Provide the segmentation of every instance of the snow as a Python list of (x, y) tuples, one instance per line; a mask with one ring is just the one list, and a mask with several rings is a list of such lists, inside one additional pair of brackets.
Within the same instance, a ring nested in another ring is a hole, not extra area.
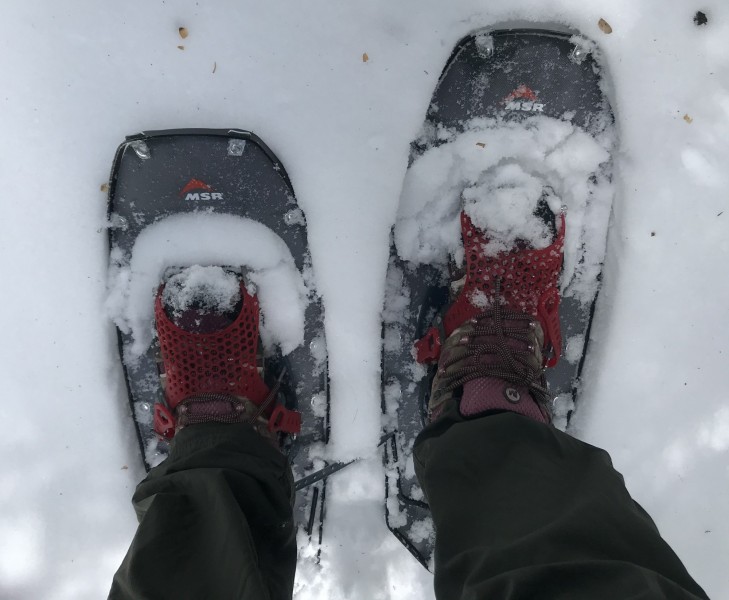
[[(586, 302), (594, 296), (595, 274), (604, 260), (604, 240), (615, 190), (605, 170), (615, 136), (614, 127), (598, 123), (590, 134), (566, 121), (537, 115), (519, 123), (488, 119), (474, 119), (465, 125), (462, 133), (441, 129), (434, 132), (424, 131), (423, 139), (438, 138), (442, 143), (426, 151), (415, 160), (406, 174), (394, 231), (398, 255), (416, 265), (423, 263), (446, 263), (451, 256), (462, 263), (460, 213), (462, 207), (478, 228), (489, 231), (489, 240), (483, 249), (487, 255), (495, 255), (522, 239), (539, 250), (553, 243), (553, 236), (542, 218), (533, 214), (543, 196), (555, 214), (564, 209), (567, 215), (567, 225), (562, 283), (563, 292)], [(593, 184), (590, 178), (594, 173), (601, 174)], [(589, 224), (582, 236), (584, 223)]]
[(581, 334), (570, 336), (566, 341), (566, 345), (563, 358), (568, 362), (574, 364), (578, 362), (582, 356), (585, 343), (585, 336)]
[(288, 247), (274, 232), (257, 222), (230, 215), (188, 213), (167, 217), (145, 228), (137, 238), (130, 258), (125, 257), (118, 251), (114, 253), (109, 272), (109, 291), (107, 302), (109, 315), (123, 331), (132, 331), (134, 342), (129, 360), (139, 357), (148, 348), (153, 336), (153, 298), (166, 270), (171, 267), (185, 267), (204, 264), (248, 267), (247, 278), (254, 284), (260, 301), (262, 318), (261, 337), (265, 347), (279, 345), (285, 355), (304, 341), (304, 314), (307, 303), (307, 290), (301, 274), (296, 269)]
[[(303, 275), (323, 295), (332, 397), (332, 457), (369, 456), (331, 477), (321, 566), (301, 557), (296, 598), (431, 598), (432, 579), (384, 527), (384, 469), (377, 446), (380, 434), (380, 311), (384, 294), (390, 229), (396, 220), (411, 142), (418, 134), (439, 73), (456, 40), (478, 28), (518, 20), (567, 23), (598, 44), (610, 75), (608, 90), (615, 109), (620, 152), (602, 292), (595, 319), (581, 402), (571, 432), (609, 451), (635, 499), (645, 507), (688, 568), (712, 598), (729, 598), (729, 469), (726, 374), (729, 369), (728, 325), (729, 185), (729, 6), (721, 0), (704, 0), (700, 5), (652, 0), (561, 0), (551, 3), (523, 0), (486, 5), (476, 0), (337, 3), (148, 1), (51, 3), (31, 0), (7, 4), (0, 25), (0, 125), (4, 135), (0, 144), (0, 274), (4, 291), (0, 316), (0, 375), (3, 385), (0, 485), (0, 597), (86, 600), (103, 597), (136, 529), (130, 498), (142, 471), (127, 405), (114, 332), (105, 309), (107, 277), (105, 196), (98, 187), (106, 181), (114, 150), (124, 136), (144, 129), (178, 127), (239, 127), (252, 129), (274, 149), (290, 174), (311, 238), (312, 271)], [(699, 8), (708, 15), (708, 25), (697, 27), (692, 18)], [(602, 17), (613, 27), (608, 36), (596, 25)], [(180, 25), (190, 32), (185, 41), (178, 37)]]
[(162, 296), (162, 300), (166, 309), (171, 310), (176, 317), (180, 316), (186, 311), (194, 308), (202, 314), (211, 313), (223, 314), (232, 312), (241, 300), (240, 284), (236, 275), (218, 266), (205, 267), (198, 265), (193, 265), (169, 277), (166, 282)]

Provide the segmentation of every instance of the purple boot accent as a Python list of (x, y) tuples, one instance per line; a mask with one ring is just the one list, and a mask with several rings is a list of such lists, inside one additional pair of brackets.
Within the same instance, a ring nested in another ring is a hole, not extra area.
[(485, 377), (466, 382), (463, 387), (463, 395), (460, 401), (460, 414), (465, 417), (474, 417), (487, 411), (498, 410), (513, 412), (546, 424), (550, 422), (549, 417), (534, 400), (526, 386), (516, 385), (502, 379), (491, 377)]
[[(543, 423), (551, 423), (550, 406), (551, 397), (546, 386), (542, 349), (545, 345), (543, 331), (539, 322), (528, 314), (505, 309), (498, 302), (493, 308), (465, 322), (448, 337), (440, 350), (438, 368), (433, 379), (428, 406), (430, 422), (437, 420), (452, 407), (463, 417), (477, 416), (491, 410), (506, 410), (526, 416)], [(497, 279), (496, 288), (498, 292), (500, 283)]]

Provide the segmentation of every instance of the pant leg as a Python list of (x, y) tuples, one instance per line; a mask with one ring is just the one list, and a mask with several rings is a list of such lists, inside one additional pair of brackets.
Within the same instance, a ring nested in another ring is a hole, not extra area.
[(139, 600), (190, 599), (233, 600), (291, 599), (296, 561), (296, 547), (292, 508), (294, 495), (292, 475), (285, 457), (246, 424), (205, 423), (191, 426), (180, 431), (175, 438), (170, 456), (161, 464), (150, 471), (146, 479), (138, 485), (133, 500), (139, 521), (139, 527), (128, 552), (114, 578), (109, 598), (113, 600), (130, 599)]
[(435, 592), (440, 600), (491, 599), (607, 599), (708, 598), (661, 536), (651, 518), (628, 494), (622, 477), (613, 467), (608, 454), (553, 428), (512, 413), (500, 413), (458, 423), (444, 419), (425, 429), (415, 442), (415, 470), (431, 507), (436, 533), (435, 560)]

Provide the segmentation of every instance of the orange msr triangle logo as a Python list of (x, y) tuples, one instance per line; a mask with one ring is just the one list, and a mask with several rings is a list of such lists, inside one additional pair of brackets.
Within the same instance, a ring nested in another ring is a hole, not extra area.
[(537, 93), (527, 86), (523, 84), (521, 84), (502, 100), (502, 104), (505, 111), (517, 111), (535, 113), (543, 113), (546, 103), (538, 101)]
[(200, 180), (193, 178), (183, 187), (179, 194), (179, 196), (187, 201), (198, 201), (223, 200), (224, 196), (222, 192), (214, 192), (211, 186)]
[(519, 99), (523, 99), (535, 102), (538, 100), (537, 95), (532, 89), (525, 85), (521, 84), (502, 100), (502, 102), (510, 102)]
[(189, 192), (195, 190), (199, 190), (212, 191), (212, 187), (202, 181), (193, 178), (183, 187), (179, 194), (181, 198)]

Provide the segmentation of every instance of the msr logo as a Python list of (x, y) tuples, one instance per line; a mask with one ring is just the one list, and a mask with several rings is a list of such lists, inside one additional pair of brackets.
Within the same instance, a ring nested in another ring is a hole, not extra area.
[(525, 85), (520, 85), (502, 100), (502, 104), (505, 104), (505, 110), (532, 112), (543, 112), (544, 104), (538, 102), (537, 94)]
[(212, 187), (202, 181), (193, 178), (183, 187), (179, 194), (180, 197), (188, 201), (211, 200), (223, 200), (223, 194), (213, 191)]

